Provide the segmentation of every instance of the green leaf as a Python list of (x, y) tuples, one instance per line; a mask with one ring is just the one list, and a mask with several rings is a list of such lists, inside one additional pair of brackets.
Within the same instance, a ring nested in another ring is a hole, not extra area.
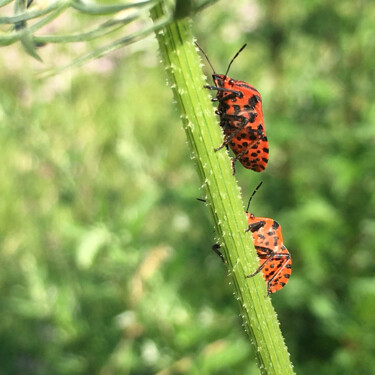
[(38, 54), (37, 55), (35, 43), (32, 38), (30, 34), (27, 29), (22, 33), (20, 40), (26, 52), (37, 60), (41, 62), (42, 62), (42, 60)]
[[(42, 60), (41, 59), (36, 52), (35, 44), (32, 39), (32, 36), (29, 30), (27, 29), (25, 21), (18, 21), (15, 25), (15, 30), (19, 31), (20, 33), (20, 40), (26, 52), (36, 59), (41, 62)], [(14, 11), (16, 15), (20, 13), (24, 12), (26, 5), (25, 0), (16, 0), (15, 2)]]

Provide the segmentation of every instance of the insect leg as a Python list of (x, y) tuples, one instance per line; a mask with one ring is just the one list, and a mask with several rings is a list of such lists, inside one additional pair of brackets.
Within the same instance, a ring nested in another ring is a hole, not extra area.
[(223, 262), (224, 263), (226, 263), (225, 259), (223, 255), (219, 249), (220, 249), (220, 245), (219, 244), (215, 244), (212, 246), (212, 250), (218, 255), (219, 255), (219, 256)]
[[(209, 89), (210, 90), (215, 90), (225, 92), (229, 92), (234, 94), (235, 95), (231, 98), (237, 97), (236, 96), (241, 98), (243, 97), (243, 93), (240, 91), (235, 90), (227, 89), (221, 87), (206, 85), (202, 87)], [(219, 99), (221, 100), (228, 97), (223, 97), (225, 98)], [(228, 100), (228, 99), (224, 99), (226, 100)], [(227, 96), (229, 96), (228, 94)]]
[[(268, 248), (262, 248), (264, 247), (260, 248), (268, 253), (268, 254), (263, 255), (264, 258), (266, 255), (267, 259), (257, 268), (257, 270), (252, 273), (252, 274), (244, 276), (247, 278), (250, 278), (254, 276), (260, 272), (274, 257), (276, 253), (277, 252), (275, 252)], [(261, 247), (257, 247), (257, 251), (259, 248)]]
[(281, 258), (285, 258), (283, 264), (280, 268), (272, 277), (267, 283), (267, 294), (270, 294), (270, 288), (272, 283), (283, 270), (288, 264), (288, 262), (291, 258), (289, 252), (287, 253), (276, 253), (273, 259)]
[[(230, 135), (226, 137), (221, 145), (217, 148), (215, 148), (215, 151), (218, 151), (228, 144), (245, 126), (249, 123), (249, 119), (246, 118), (241, 116), (230, 116), (234, 119), (232, 120), (241, 120), (241, 122), (240, 126), (238, 126), (236, 130), (233, 131)], [(223, 119), (227, 119), (228, 116), (221, 115)]]
[(241, 159), (241, 157), (247, 153), (249, 149), (249, 148), (253, 147), (254, 143), (255, 144), (260, 142), (257, 140), (256, 140), (251, 143), (250, 143), (248, 147), (240, 153), (236, 155), (236, 156), (232, 158), (232, 169), (233, 173), (231, 174), (235, 175), (235, 162)]

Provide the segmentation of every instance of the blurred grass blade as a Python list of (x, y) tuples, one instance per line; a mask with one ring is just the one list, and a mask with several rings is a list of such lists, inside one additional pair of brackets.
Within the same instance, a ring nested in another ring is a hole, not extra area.
[(110, 52), (120, 48), (127, 45), (131, 44), (153, 33), (158, 31), (170, 22), (170, 17), (168, 16), (160, 19), (151, 26), (129, 35), (123, 38), (116, 40), (109, 44), (89, 52), (75, 59), (71, 63), (61, 67), (54, 69), (45, 71), (40, 74), (40, 78), (45, 78), (58, 73), (64, 70), (74, 66), (78, 67), (93, 59), (99, 58)]
[[(16, 16), (24, 12), (26, 5), (25, 0), (16, 0), (14, 6), (14, 12)], [(20, 30), (26, 26), (26, 25), (25, 21), (17, 21), (19, 22), (15, 23), (15, 28), (16, 30)]]
[[(59, 5), (53, 10), (45, 17), (37, 21), (28, 27), (31, 33), (32, 33), (44, 26), (50, 22), (60, 14), (64, 10), (70, 6), (69, 2), (64, 0), (65, 1), (60, 1)], [(0, 42), (4, 44), (9, 44), (13, 41), (16, 41), (22, 37), (16, 33), (18, 32), (11, 32), (18, 29), (13, 24), (9, 30), (8, 34), (4, 35), (0, 35)]]
[(118, 12), (126, 9), (138, 7), (142, 7), (146, 5), (155, 4), (155, 0), (151, 0), (136, 2), (137, 3), (126, 4), (118, 5), (120, 4), (106, 5), (99, 5), (93, 2), (86, 1), (80, 0), (73, 0), (70, 5), (77, 10), (83, 13), (94, 15), (104, 15)]
[[(75, 1), (76, 8), (81, 9), (88, 13), (97, 15), (118, 12), (113, 18), (106, 21), (89, 31), (64, 35), (44, 35), (38, 36), (32, 35), (39, 29), (48, 24), (67, 8), (71, 6), (70, 2), (66, 0), (56, 2), (43, 10), (33, 11), (26, 11), (24, 0), (17, 0), (14, 7), (17, 11), (14, 16), (4, 17), (0, 17), (0, 24), (15, 23), (11, 28), (12, 32), (0, 35), (0, 45), (8, 45), (20, 40), (28, 53), (37, 58), (35, 47), (33, 51), (31, 40), (38, 44), (49, 43), (62, 43), (83, 42), (102, 37), (121, 28), (130, 23), (148, 14), (150, 10), (155, 4), (155, 0), (149, 1), (144, 1), (130, 4), (102, 6), (91, 3), (79, 1)], [(28, 36), (19, 32), (26, 27), (26, 21), (35, 17), (44, 15), (49, 12), (46, 16), (28, 27)], [(112, 50), (112, 46), (110, 46), (100, 48), (92, 52), (93, 56), (100, 56), (103, 50)], [(119, 40), (113, 42), (112, 44), (126, 44), (128, 39), (131, 40), (138, 35), (132, 35), (123, 41)]]
[[(51, 12), (43, 18), (36, 22), (32, 25), (28, 27), (28, 28), (32, 34), (33, 33), (43, 27), (47, 25), (51, 22), (56, 18), (69, 6), (68, 3), (65, 3), (60, 5), (57, 9)], [(34, 35), (34, 39), (35, 41), (35, 37)]]
[[(15, 24), (15, 30), (20, 31), (21, 29), (20, 40), (26, 52), (30, 55), (36, 59), (41, 62), (42, 60), (41, 59), (36, 52), (35, 44), (32, 39), (32, 35), (28, 29), (27, 29), (25, 21), (20, 21), (16, 23)], [(14, 11), (17, 16), (19, 13), (23, 13), (26, 8), (26, 1), (24, 0), (16, 0), (15, 2)]]
[[(40, 10), (32, 10), (24, 12), (21, 13), (14, 16), (2, 17), (0, 17), (0, 24), (15, 24), (35, 18), (39, 17), (52, 11), (62, 6), (64, 6), (65, 2), (65, 0), (61, 1), (56, 1), (51, 4), (45, 8)], [(19, 1), (17, 0), (16, 4)]]
[(68, 35), (51, 35), (35, 36), (33, 40), (37, 42), (48, 43), (46, 42), (55, 43), (61, 43), (82, 42), (92, 40), (104, 36), (117, 30), (130, 23), (135, 20), (139, 19), (142, 15), (150, 10), (152, 6), (150, 5), (139, 11), (135, 12), (130, 15), (126, 16), (125, 14), (121, 17), (116, 17), (115, 19), (106, 21), (92, 30), (83, 33), (79, 33)]
[(106, 35), (119, 29), (124, 25), (119, 23), (118, 25), (114, 24), (112, 28), (103, 26), (105, 25), (103, 24), (93, 30), (87, 32), (68, 35), (51, 35), (35, 36), (33, 40), (37, 42), (48, 43), (66, 43), (83, 42), (92, 40)]
[[(33, 33), (53, 21), (67, 6), (66, 4), (64, 7), (60, 7), (32, 25), (28, 27), (29, 33)], [(11, 44), (18, 40), (20, 40), (22, 36), (20, 32), (13, 32), (13, 33), (2, 35), (0, 35), (0, 44), (4, 46), (7, 45)], [(38, 39), (43, 39), (43, 35), (42, 37), (38, 37), (34, 36), (33, 38), (34, 42), (39, 43), (44, 41)]]
[(166, 25), (170, 21), (169, 17), (166, 17), (153, 25), (138, 32), (129, 35), (123, 38), (117, 40), (107, 45), (89, 52), (88, 53), (73, 61), (73, 63), (69, 66), (80, 66), (90, 60), (96, 58), (100, 57), (123, 46), (131, 44), (159, 30)]
[(42, 60), (38, 54), (37, 55), (35, 43), (32, 38), (31, 35), (27, 29), (25, 29), (21, 36), (20, 40), (26, 52), (37, 60), (41, 62), (42, 62)]

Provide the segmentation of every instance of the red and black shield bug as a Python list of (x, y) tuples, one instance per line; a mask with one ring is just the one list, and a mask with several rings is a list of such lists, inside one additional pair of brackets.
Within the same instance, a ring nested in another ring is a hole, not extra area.
[(232, 63), (246, 46), (246, 44), (242, 46), (229, 63), (225, 74), (217, 74), (203, 49), (196, 42), (196, 45), (205, 57), (213, 71), (212, 79), (213, 77), (214, 86), (207, 85), (203, 87), (213, 90), (217, 90), (216, 98), (211, 100), (219, 102), (216, 113), (220, 116), (220, 125), (224, 132), (225, 136), (224, 143), (214, 150), (218, 151), (225, 146), (231, 148), (235, 155), (232, 161), (233, 174), (234, 172), (234, 165), (237, 160), (246, 168), (258, 172), (262, 172), (266, 167), (268, 160), (269, 151), (268, 142), (265, 130), (263, 118), (262, 101), (261, 95), (254, 87), (243, 81), (235, 80), (227, 76)]
[(248, 278), (252, 277), (262, 271), (263, 276), (267, 283), (267, 294), (274, 293), (283, 288), (289, 280), (292, 270), (292, 260), (289, 252), (283, 243), (283, 239), (280, 224), (273, 219), (261, 217), (257, 217), (248, 212), (251, 200), (262, 184), (262, 181), (250, 196), (246, 212), (248, 223), (248, 229), (251, 233), (256, 251), (261, 263), (257, 270), (251, 274), (246, 276)]
[[(248, 224), (248, 228), (246, 231), (251, 232), (257, 254), (260, 261), (260, 266), (252, 274), (245, 276), (248, 278), (255, 276), (261, 271), (267, 284), (267, 294), (272, 294), (283, 288), (289, 280), (292, 270), (292, 262), (290, 254), (288, 250), (283, 243), (283, 238), (280, 224), (271, 218), (257, 217), (248, 212), (253, 197), (262, 184), (262, 181), (253, 192), (249, 199), (246, 212)], [(220, 251), (220, 244), (215, 244), (212, 249), (218, 254), (225, 264), (225, 259), (223, 255)], [(205, 200), (197, 198), (205, 203)]]

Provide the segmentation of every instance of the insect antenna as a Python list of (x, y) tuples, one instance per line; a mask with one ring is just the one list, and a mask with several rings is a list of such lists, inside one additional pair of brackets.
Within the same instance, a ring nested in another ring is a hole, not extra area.
[(263, 182), (262, 180), (254, 190), (249, 199), (246, 211), (246, 213), (248, 213), (250, 204), (253, 197), (256, 193), (263, 183)]
[(225, 76), (226, 77), (233, 62), (238, 56), (247, 45), (248, 44), (244, 44), (240, 49), (235, 55), (230, 62), (226, 71)]
[(199, 49), (205, 57), (210, 66), (213, 71), (214, 74), (216, 74), (215, 70), (208, 57), (204, 51), (199, 45), (196, 41), (195, 44)]

